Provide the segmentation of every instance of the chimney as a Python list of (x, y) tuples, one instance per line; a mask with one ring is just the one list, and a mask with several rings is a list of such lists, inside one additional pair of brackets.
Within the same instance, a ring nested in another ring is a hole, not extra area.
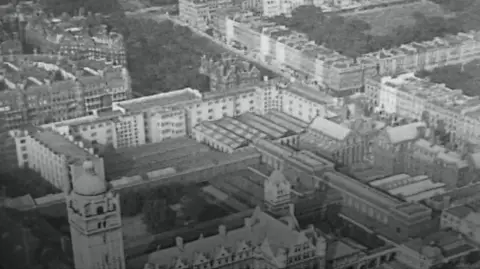
[(183, 237), (182, 239), (182, 237), (178, 237), (177, 235), (176, 240), (176, 245), (179, 249), (183, 251), (184, 247)]
[(444, 197), (443, 195), (443, 208), (445, 209), (449, 207), (451, 202), (451, 197), (449, 195), (445, 195)]
[(226, 236), (226, 226), (224, 225), (220, 225), (218, 229), (218, 231), (219, 235), (224, 236), (222, 237)]
[(425, 139), (426, 137), (426, 133), (427, 131), (425, 126), (418, 126), (417, 129), (417, 138), (421, 138)]
[(264, 82), (268, 82), (268, 76), (263, 76), (263, 80)]

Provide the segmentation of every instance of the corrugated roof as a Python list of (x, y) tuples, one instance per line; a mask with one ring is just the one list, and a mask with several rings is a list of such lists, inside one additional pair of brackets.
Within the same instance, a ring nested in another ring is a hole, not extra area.
[(316, 117), (312, 122), (309, 127), (312, 130), (321, 133), (330, 137), (333, 139), (341, 141), (345, 140), (349, 135), (350, 135), (351, 131), (350, 129), (342, 125), (336, 123), (332, 121), (326, 119), (322, 117)]

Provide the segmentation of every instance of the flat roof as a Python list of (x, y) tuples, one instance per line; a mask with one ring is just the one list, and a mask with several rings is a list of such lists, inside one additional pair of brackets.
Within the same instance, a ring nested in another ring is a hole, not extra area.
[(238, 135), (233, 131), (223, 128), (212, 122), (207, 121), (200, 124), (194, 127), (194, 129), (221, 143), (233, 149), (237, 149), (243, 145), (248, 141), (242, 137)]
[(247, 125), (264, 133), (273, 139), (277, 139), (283, 137), (288, 130), (284, 128), (279, 128), (273, 123), (265, 123), (268, 122), (264, 119), (259, 119), (258, 116), (252, 113), (245, 113), (237, 117), (237, 120)]
[(68, 162), (71, 163), (82, 162), (87, 159), (92, 159), (99, 158), (94, 155), (90, 153), (87, 149), (81, 147), (68, 139), (64, 136), (54, 131), (48, 130), (42, 130), (41, 128), (37, 128), (33, 133), (29, 131), (30, 136), (44, 145), (52, 151), (59, 155), (62, 155), (66, 157)]
[(114, 107), (117, 106), (122, 108), (128, 111), (143, 111), (150, 108), (166, 106), (170, 107), (192, 101), (200, 101), (202, 98), (202, 96), (198, 90), (194, 90), (190, 88), (178, 90), (165, 93), (161, 93), (154, 95), (132, 99), (114, 103)]

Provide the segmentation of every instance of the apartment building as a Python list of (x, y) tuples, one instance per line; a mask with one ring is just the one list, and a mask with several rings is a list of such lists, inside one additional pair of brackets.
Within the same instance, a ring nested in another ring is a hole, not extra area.
[(123, 36), (120, 34), (111, 30), (108, 26), (102, 23), (103, 18), (101, 14), (91, 14), (85, 15), (80, 12), (71, 18), (67, 13), (57, 18), (51, 18), (45, 14), (41, 10), (37, 10), (29, 21), (25, 28), (26, 40), (42, 53), (56, 53), (76, 59), (105, 59), (112, 62), (116, 65), (126, 65), (126, 57)]
[(248, 51), (255, 51), (261, 59), (274, 64), (286, 70), (292, 69), (299, 73), (303, 78), (331, 91), (331, 94), (340, 96), (349, 95), (362, 89), (364, 82), (364, 78), (376, 74), (376, 62), (367, 58), (363, 58), (356, 60), (346, 57), (334, 51), (315, 44), (304, 34), (293, 31), (285, 27), (266, 21), (250, 12), (239, 12), (231, 14), (226, 11), (218, 16), (218, 20), (215, 26), (221, 36), (225, 37), (227, 42), (237, 42), (246, 47)]
[(441, 120), (444, 125), (446, 130), (450, 135), (450, 141), (460, 145), (465, 141), (469, 141), (475, 144), (480, 140), (480, 99), (477, 97), (470, 97), (463, 94), (461, 90), (450, 89), (443, 85), (432, 83), (426, 80), (415, 77), (413, 73), (407, 73), (394, 77), (377, 77), (368, 80), (366, 88), (370, 94), (371, 102), (377, 103), (381, 110), (391, 114), (395, 114), (401, 117), (420, 120), (428, 120), (428, 124), (432, 126), (437, 126)]
[(96, 154), (93, 147), (89, 146), (80, 140), (76, 140), (73, 136), (67, 133), (61, 133), (48, 128), (30, 126), (21, 130), (17, 130), (10, 132), (14, 136), (17, 149), (17, 158), (19, 166), (24, 167), (28, 167), (38, 172), (47, 180), (57, 187), (68, 192), (71, 183), (77, 178), (82, 175), (82, 165), (85, 160), (89, 160), (93, 162), (99, 177), (105, 180), (103, 159)]
[(84, 116), (97, 111), (111, 108), (113, 102), (129, 99), (131, 95), (131, 85), (128, 71), (124, 67), (112, 65), (112, 63), (102, 61), (88, 60), (73, 61), (56, 55), (35, 55), (12, 55), (0, 57), (0, 83), (2, 90), (0, 94), (0, 105), (7, 129), (14, 129), (28, 123), (39, 125)]
[(200, 73), (209, 77), (210, 89), (212, 91), (223, 91), (241, 87), (250, 87), (256, 85), (260, 80), (261, 73), (256, 66), (246, 61), (241, 60), (237, 57), (226, 53), (221, 55), (219, 60), (215, 60), (212, 58), (208, 58), (204, 55), (201, 59), (201, 64), (199, 70)]
[(212, 22), (212, 18), (214, 17), (217, 10), (227, 8), (233, 5), (232, 0), (179, 0), (178, 8), (179, 12), (179, 17), (182, 21), (195, 28), (202, 30), (206, 30)]
[(293, 10), (302, 5), (308, 4), (307, 3), (307, 1), (303, 0), (289, 0), (285, 1), (279, 0), (262, 0), (262, 6), (263, 16), (268, 17), (273, 17), (281, 15), (290, 16)]
[(378, 70), (381, 75), (391, 75), (408, 72), (412, 72), (420, 70), (429, 70), (443, 66), (464, 63), (479, 57), (480, 47), (480, 32), (472, 31), (465, 33), (459, 33), (456, 35), (447, 35), (443, 37), (437, 37), (432, 40), (423, 42), (415, 42), (402, 45), (399, 47), (388, 50), (382, 50), (372, 53), (364, 55), (363, 57), (375, 61), (378, 65)]

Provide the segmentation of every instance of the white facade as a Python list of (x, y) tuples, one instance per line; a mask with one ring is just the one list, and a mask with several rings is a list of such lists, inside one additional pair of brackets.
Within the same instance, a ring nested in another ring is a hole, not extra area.
[[(105, 180), (99, 174), (97, 179), (87, 179), (84, 174), (76, 180), (85, 181), (81, 192), (77, 191), (81, 182), (74, 182), (72, 191), (70, 191), (66, 198), (67, 209), (73, 248), (75, 269), (125, 269), (125, 260), (123, 240), (121, 211), (119, 194), (115, 193), (108, 189), (104, 192), (96, 192), (96, 184), (107, 185), (101, 182)], [(85, 190), (91, 191), (91, 193), (85, 192)]]

